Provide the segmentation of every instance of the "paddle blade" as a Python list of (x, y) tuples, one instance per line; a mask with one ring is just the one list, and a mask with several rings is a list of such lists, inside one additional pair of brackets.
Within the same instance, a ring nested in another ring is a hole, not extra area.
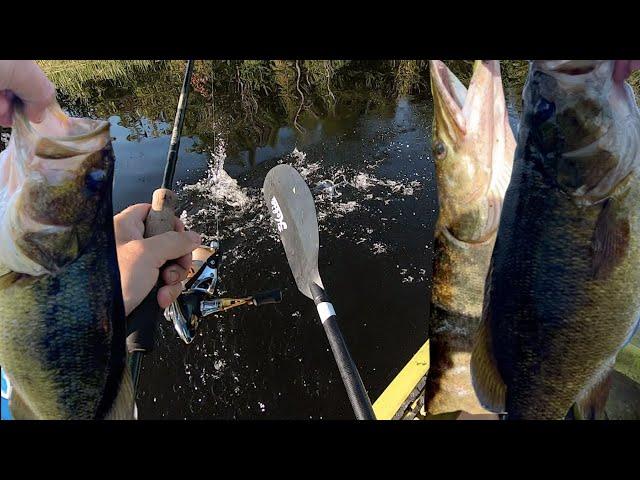
[(315, 205), (311, 192), (301, 175), (291, 166), (283, 164), (275, 167), (269, 171), (265, 179), (263, 190), (265, 201), (277, 228), (286, 254), (287, 259), (299, 290), (306, 296), (312, 299), (310, 285), (314, 282), (322, 287), (318, 269), (319, 233)]

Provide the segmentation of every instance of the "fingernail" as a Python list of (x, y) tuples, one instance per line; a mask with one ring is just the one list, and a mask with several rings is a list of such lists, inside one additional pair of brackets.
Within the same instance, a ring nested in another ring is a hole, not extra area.
[(201, 238), (199, 234), (195, 232), (191, 231), (187, 231), (189, 232), (186, 232), (189, 237), (194, 244), (199, 245), (201, 244)]
[(169, 282), (172, 283), (176, 283), (179, 279), (179, 275), (175, 270), (171, 270), (168, 275), (169, 277)]

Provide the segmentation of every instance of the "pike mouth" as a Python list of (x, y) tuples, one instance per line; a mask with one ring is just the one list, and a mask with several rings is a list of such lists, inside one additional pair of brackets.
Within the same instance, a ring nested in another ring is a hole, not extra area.
[(464, 135), (466, 133), (465, 120), (463, 114), (463, 109), (467, 93), (467, 89), (442, 61), (438, 60), (429, 60), (432, 89), (432, 94), (435, 101), (439, 104), (442, 109), (442, 113), (448, 117), (459, 131)]
[(459, 80), (455, 86), (453, 81), (457, 80), (443, 62), (439, 61), (432, 61), (433, 69), (433, 74), (442, 88), (442, 92), (447, 94), (451, 104), (457, 106), (460, 110), (464, 105), (465, 98), (466, 96), (467, 90)]

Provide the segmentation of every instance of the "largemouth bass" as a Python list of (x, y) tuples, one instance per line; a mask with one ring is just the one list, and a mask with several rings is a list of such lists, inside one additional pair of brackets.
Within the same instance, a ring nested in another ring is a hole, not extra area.
[(75, 419), (132, 418), (134, 414), (133, 388), (126, 360), (126, 337), (124, 311), (114, 239), (111, 195), (114, 161), (108, 122), (67, 117), (57, 105), (50, 108), (41, 124), (31, 124), (17, 110), (9, 147), (0, 154), (0, 364), (13, 386), (9, 407), (15, 419)]
[(511, 175), (515, 141), (508, 119), (499, 61), (476, 61), (468, 91), (442, 61), (430, 61), (431, 88), (434, 101), (433, 148), (440, 210), (434, 239), (433, 280), (429, 327), (430, 365), (426, 382), (425, 411), (431, 415), (460, 411), (476, 414), (488, 413), (477, 400), (470, 378), (470, 359), (474, 336), (481, 318), (485, 281), (498, 228), (503, 198)]
[(472, 380), (482, 404), (494, 412), (506, 412), (508, 419), (563, 419), (575, 403), (578, 418), (593, 418), (606, 402), (608, 377), (620, 349), (631, 340), (640, 316), (640, 117), (631, 86), (613, 78), (614, 61), (536, 61), (531, 63), (523, 95), (523, 109), (513, 174), (503, 205), (501, 222), (487, 280), (483, 320), (472, 355)]

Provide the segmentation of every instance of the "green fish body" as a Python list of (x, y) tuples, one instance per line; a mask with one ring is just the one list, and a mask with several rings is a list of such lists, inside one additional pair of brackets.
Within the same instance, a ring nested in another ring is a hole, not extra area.
[(483, 405), (492, 411), (506, 413), (508, 419), (563, 419), (575, 403), (581, 418), (590, 418), (605, 406), (611, 369), (620, 350), (629, 342), (640, 318), (640, 118), (631, 87), (612, 80), (613, 61), (541, 61), (532, 63), (523, 95), (523, 112), (512, 178), (505, 197), (501, 220), (486, 286), (483, 320), (472, 354), (472, 374), (474, 386)]
[(0, 155), (2, 191), (0, 197), (0, 363), (12, 386), (10, 409), (15, 419), (76, 419), (133, 418), (135, 409), (131, 379), (126, 362), (126, 331), (113, 228), (111, 195), (114, 161), (108, 122), (68, 118), (58, 108), (50, 110), (41, 125), (32, 125), (17, 114), (10, 146)]

